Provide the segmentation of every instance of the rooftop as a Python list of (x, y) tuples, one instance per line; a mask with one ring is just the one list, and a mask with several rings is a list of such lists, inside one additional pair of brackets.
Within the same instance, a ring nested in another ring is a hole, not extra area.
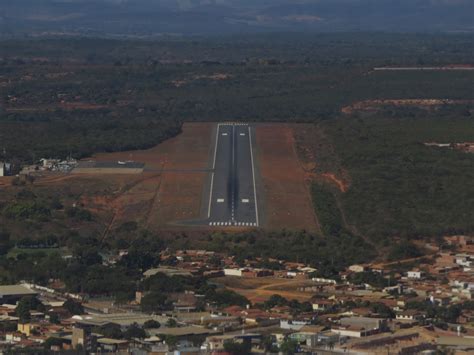
[(143, 325), (146, 321), (151, 320), (155, 320), (161, 323), (165, 323), (169, 319), (166, 317), (153, 315), (149, 315), (140, 313), (117, 313), (113, 314), (99, 314), (78, 316), (74, 316), (73, 319), (78, 323), (95, 326), (102, 326), (111, 323), (126, 327), (131, 325), (135, 323), (139, 325)]
[(4, 286), (0, 286), (0, 297), (11, 296), (22, 296), (35, 295), (38, 293), (25, 286), (21, 285), (2, 285)]

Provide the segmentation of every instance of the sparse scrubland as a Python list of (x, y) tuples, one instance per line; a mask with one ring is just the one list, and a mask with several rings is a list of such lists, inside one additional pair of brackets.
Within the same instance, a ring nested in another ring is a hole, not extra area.
[[(198, 247), (229, 252), (239, 259), (262, 257), (303, 261), (316, 266), (322, 275), (332, 275), (349, 264), (382, 258), (407, 258), (421, 255), (424, 251), (416, 242), (450, 234), (474, 233), (474, 155), (448, 148), (427, 147), (424, 142), (474, 142), (474, 106), (468, 102), (474, 99), (474, 71), (373, 72), (373, 66), (387, 66), (473, 64), (474, 43), (469, 35), (341, 35), (331, 34), (291, 41), (265, 36), (235, 38), (232, 42), (220, 39), (162, 40), (156, 42), (91, 39), (2, 41), (0, 64), (0, 136), (1, 160), (13, 161), (15, 168), (43, 157), (85, 157), (93, 153), (148, 148), (178, 134), (183, 122), (240, 120), (256, 122), (305, 122), (317, 132), (312, 140), (314, 154), (306, 156), (306, 163), (314, 163), (308, 171), (315, 213), (322, 233), (296, 230), (247, 232), (234, 234), (174, 232), (173, 238), (161, 231), (146, 232), (147, 226), (139, 223), (116, 227), (103, 239), (112, 215), (91, 210), (81, 205), (70, 207), (81, 197), (117, 193), (124, 184), (85, 179), (80, 184), (45, 185), (33, 180), (0, 189), (1, 280), (11, 282), (29, 278), (41, 283), (66, 271), (66, 287), (72, 291), (85, 290), (94, 294), (110, 293), (121, 298), (120, 290), (129, 286), (134, 274), (159, 262), (155, 254), (164, 248)], [(141, 239), (159, 241), (154, 250), (135, 250), (144, 264), (122, 264), (111, 267), (101, 266), (98, 251), (110, 252), (135, 246)], [(464, 103), (429, 106), (379, 105), (376, 110), (341, 112), (343, 108), (360, 101), (384, 99), (453, 99)], [(60, 254), (73, 251), (75, 262), (64, 266)], [(232, 298), (233, 295), (214, 295), (212, 289), (208, 297)], [(104, 286), (104, 277), (119, 282)], [(36, 253), (29, 247), (39, 240)], [(28, 265), (37, 264), (33, 274)], [(409, 239), (412, 248), (403, 248)]]

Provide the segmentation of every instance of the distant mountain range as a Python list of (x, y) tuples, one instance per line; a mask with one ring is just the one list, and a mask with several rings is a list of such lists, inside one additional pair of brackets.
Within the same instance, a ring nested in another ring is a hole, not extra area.
[(279, 31), (379, 31), (402, 32), (474, 32), (474, 0), (0, 0), (0, 34), (37, 33), (82, 33), (97, 34), (152, 35), (166, 33), (191, 34), (212, 34), (245, 33)]

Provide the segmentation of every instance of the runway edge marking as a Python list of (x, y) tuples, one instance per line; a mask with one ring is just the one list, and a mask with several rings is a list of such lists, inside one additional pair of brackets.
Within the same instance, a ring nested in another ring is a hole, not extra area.
[(256, 216), (256, 225), (258, 228), (259, 224), (258, 210), (257, 201), (256, 189), (255, 176), (254, 161), (253, 154), (252, 137), (251, 132), (251, 128), (252, 127), (248, 126), (248, 130), (250, 147), (251, 158), (252, 168), (253, 183), (254, 193), (255, 208)]
[(214, 153), (213, 164), (212, 169), (213, 171), (211, 175), (211, 182), (209, 199), (208, 212), (208, 218), (210, 218), (211, 206), (212, 202), (213, 186), (214, 174), (216, 159), (219, 136), (220, 124), (217, 125), (216, 133), (215, 148)]
[[(235, 177), (236, 172), (235, 171), (235, 124), (232, 124), (232, 170), (234, 173), (234, 177)], [(232, 186), (232, 202), (231, 200), (232, 207), (231, 218), (233, 222), (235, 218), (235, 178), (234, 178), (234, 182)]]

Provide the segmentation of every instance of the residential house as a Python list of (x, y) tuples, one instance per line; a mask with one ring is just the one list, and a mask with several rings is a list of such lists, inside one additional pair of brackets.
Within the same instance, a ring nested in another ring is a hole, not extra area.
[(427, 315), (423, 312), (415, 310), (406, 310), (396, 314), (396, 318), (397, 320), (410, 321), (415, 321), (420, 322), (424, 320), (426, 316)]
[(326, 299), (316, 299), (311, 302), (312, 303), (312, 307), (314, 311), (322, 312), (327, 310), (332, 306), (334, 302), (330, 300)]
[(425, 275), (423, 271), (419, 270), (412, 270), (407, 272), (407, 277), (410, 279), (420, 279), (424, 278)]
[(348, 270), (356, 273), (360, 273), (366, 271), (367, 269), (364, 265), (360, 265), (356, 264), (348, 267)]

